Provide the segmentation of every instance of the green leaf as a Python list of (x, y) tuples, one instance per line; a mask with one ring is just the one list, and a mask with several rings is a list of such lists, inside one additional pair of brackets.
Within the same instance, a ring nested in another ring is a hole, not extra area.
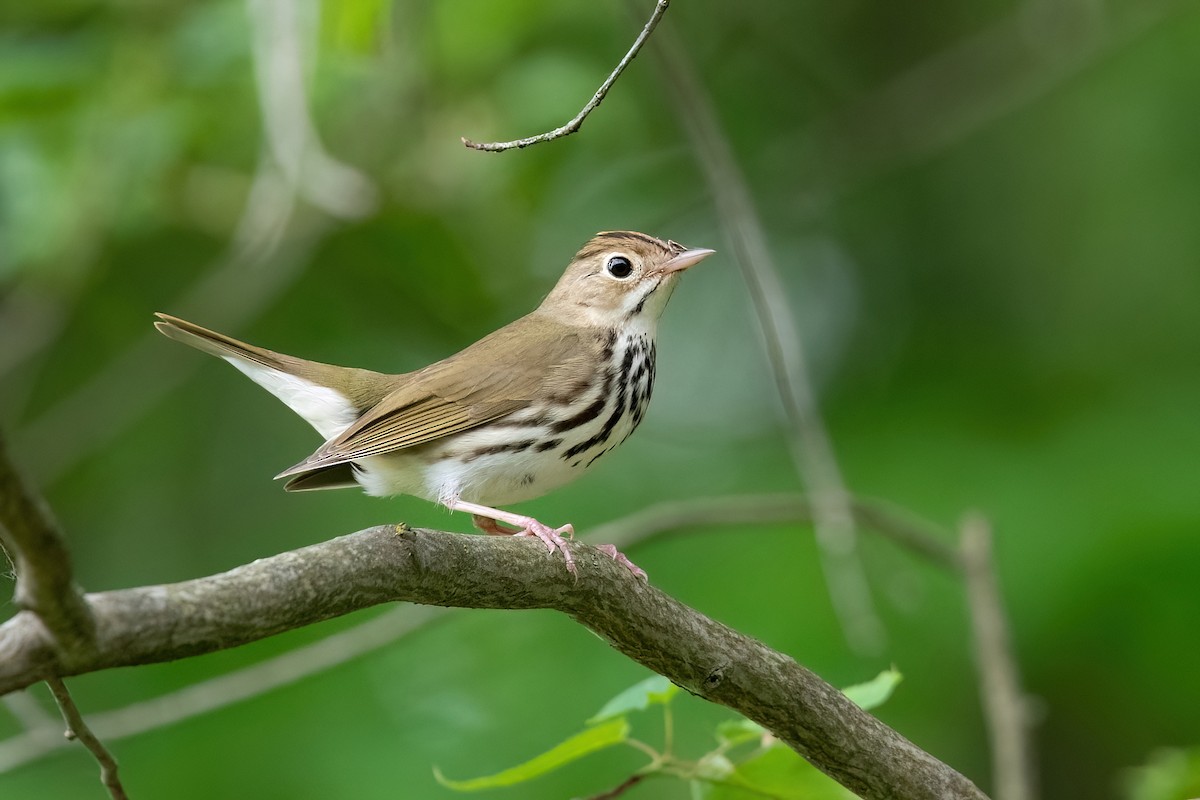
[(438, 782), (451, 789), (464, 792), (508, 786), (528, 781), (599, 750), (624, 742), (630, 733), (627, 720), (621, 717), (600, 725), (593, 726), (566, 740), (550, 750), (522, 764), (491, 775), (461, 781), (448, 779), (435, 766), (434, 773)]
[(902, 674), (893, 669), (882, 672), (875, 678), (870, 681), (845, 688), (842, 692), (864, 710), (871, 710), (883, 704), (891, 695), (902, 679)]
[(785, 745), (777, 744), (764, 750), (741, 764), (720, 783), (710, 784), (703, 794), (705, 800), (761, 800), (766, 797), (782, 800), (855, 800), (855, 796), (818, 770)]
[(716, 735), (719, 742), (726, 745), (733, 746), (747, 742), (759, 740), (767, 731), (761, 726), (743, 717), (736, 719), (723, 721), (717, 726)]
[(1189, 749), (1164, 749), (1153, 753), (1145, 766), (1130, 770), (1125, 774), (1126, 796), (1130, 800), (1177, 800), (1200, 797), (1200, 747)]
[(608, 701), (601, 710), (587, 721), (590, 726), (630, 712), (644, 710), (651, 705), (668, 703), (678, 691), (678, 687), (662, 676), (654, 675), (630, 687)]

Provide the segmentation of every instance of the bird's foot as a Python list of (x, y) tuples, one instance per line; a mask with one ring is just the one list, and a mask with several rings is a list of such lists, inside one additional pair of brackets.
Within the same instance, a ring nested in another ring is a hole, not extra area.
[[(553, 553), (556, 548), (562, 553), (568, 571), (577, 577), (577, 569), (572, 555), (566, 546), (566, 541), (574, 539), (574, 529), (570, 524), (554, 529), (533, 518), (514, 516), (512, 521), (522, 527), (506, 525), (490, 517), (474, 514), (473, 519), (474, 526), (482, 532), (493, 535), (509, 535), (523, 537), (535, 537), (546, 545), (548, 552)], [(597, 545), (597, 549), (631, 572), (635, 577), (648, 582), (647, 573), (635, 564), (612, 544)]]
[(548, 552), (553, 553), (556, 548), (560, 551), (564, 558), (567, 570), (574, 576), (578, 576), (573, 556), (567, 546), (567, 541), (561, 534), (566, 533), (568, 538), (574, 539), (574, 529), (570, 523), (554, 529), (530, 517), (525, 519), (523, 529), (513, 533), (514, 536), (529, 536), (536, 537), (546, 545)]
[[(564, 532), (568, 538), (574, 539), (574, 530), (572, 525), (568, 524), (558, 528), (552, 528), (531, 517), (525, 516), (454, 498), (450, 498), (442, 502), (450, 509), (471, 513), (475, 524), (480, 530), (490, 534), (502, 534), (535, 537), (545, 544), (550, 553), (557, 549), (562, 553), (567, 569), (573, 576), (578, 577), (574, 559), (567, 546), (567, 539), (563, 539)], [(516, 527), (510, 530), (500, 523), (506, 523)]]
[(648, 578), (647, 573), (635, 564), (612, 544), (596, 545), (596, 548), (630, 571), (634, 576), (648, 583)]

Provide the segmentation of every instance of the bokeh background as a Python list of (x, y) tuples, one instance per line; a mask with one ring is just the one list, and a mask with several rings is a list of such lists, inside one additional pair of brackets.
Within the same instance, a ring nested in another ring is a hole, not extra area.
[[(378, 500), (353, 492), (286, 495), (269, 478), (319, 444), (305, 424), (226, 365), (151, 334), (151, 312), (165, 310), (272, 348), (331, 362), (404, 372), (449, 354), (534, 307), (578, 246), (597, 229), (632, 228), (723, 252), (686, 276), (663, 319), (656, 400), (639, 434), (583, 481), (523, 508), (584, 530), (663, 500), (801, 489), (749, 297), (657, 49), (672, 39), (682, 48), (741, 170), (799, 325), (836, 453), (849, 486), (952, 529), (969, 508), (989, 517), (1024, 684), (1035, 700), (1038, 774), (1046, 798), (1132, 798), (1128, 770), (1200, 741), (1200, 7), (1187, 2), (1056, 0), (921, 3), (680, 1), (581, 134), (500, 156), (466, 150), (458, 139), (514, 139), (560, 125), (580, 108), (631, 42), (652, 4), (490, 0), (298, 2), (45, 0), (0, 8), (0, 418), (15, 456), (45, 492), (70, 539), (81, 585), (95, 591), (198, 577), (377, 523), (400, 521), (469, 531), (469, 522), (414, 499)], [(329, 671), (201, 717), (112, 743), (134, 797), (448, 797), (430, 767), (459, 778), (493, 772), (544, 750), (646, 672), (554, 612), (459, 612)], [(888, 642), (873, 655), (849, 648), (833, 615), (809, 527), (726, 525), (649, 541), (630, 552), (661, 588), (846, 686), (895, 664), (907, 678), (879, 716), (986, 787), (991, 780), (962, 588), (954, 578), (866, 533), (861, 552)], [(379, 615), (378, 609), (228, 652), (176, 663), (83, 676), (70, 682), (85, 713), (114, 709), (237, 669)], [(94, 763), (77, 747), (0, 774), (2, 797), (101, 797)], [(643, 761), (632, 752), (611, 752), (495, 798), (566, 797), (603, 791)], [(724, 710), (681, 697), (677, 719), (680, 753), (703, 753)], [(628, 797), (688, 797), (686, 787), (655, 781)], [(0, 709), (0, 737), (21, 729)]]

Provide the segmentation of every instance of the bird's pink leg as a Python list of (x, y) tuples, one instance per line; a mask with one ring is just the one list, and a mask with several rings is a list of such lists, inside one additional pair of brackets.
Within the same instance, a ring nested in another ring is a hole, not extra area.
[(480, 531), (492, 535), (515, 535), (522, 532), (520, 528), (511, 528), (503, 525), (495, 520), (485, 516), (474, 514), (472, 519), (474, 526)]
[[(567, 548), (561, 534), (565, 533), (568, 538), (574, 539), (574, 528), (569, 524), (556, 529), (551, 528), (533, 518), (458, 500), (445, 503), (449, 509), (472, 513), (474, 526), (483, 532), (494, 535), (535, 536), (547, 545), (548, 551), (552, 552), (556, 547), (562, 553), (568, 570), (572, 575), (577, 575), (574, 559)], [(648, 575), (612, 544), (603, 544), (596, 547), (638, 578), (648, 582)], [(507, 523), (516, 527), (512, 530), (500, 523)]]
[(562, 535), (564, 533), (573, 538), (573, 527), (569, 524), (556, 529), (550, 527), (529, 516), (525, 516), (455, 499), (444, 502), (450, 510), (462, 511), (474, 514), (479, 526), (478, 518), (482, 517), (497, 523), (506, 523), (516, 526), (519, 530), (511, 532), (505, 530), (497, 524), (493, 526), (496, 530), (482, 529), (490, 533), (497, 532), (511, 533), (516, 536), (535, 536), (546, 545), (549, 552), (553, 552), (557, 548), (563, 555), (568, 571), (573, 575), (577, 575), (577, 570), (572, 556)]

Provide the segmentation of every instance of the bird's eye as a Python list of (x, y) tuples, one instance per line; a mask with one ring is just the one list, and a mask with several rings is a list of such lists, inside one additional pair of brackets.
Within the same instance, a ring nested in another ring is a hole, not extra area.
[(633, 268), (629, 260), (623, 256), (613, 256), (608, 261), (606, 267), (609, 274), (618, 279), (624, 279), (629, 277), (633, 273)]

